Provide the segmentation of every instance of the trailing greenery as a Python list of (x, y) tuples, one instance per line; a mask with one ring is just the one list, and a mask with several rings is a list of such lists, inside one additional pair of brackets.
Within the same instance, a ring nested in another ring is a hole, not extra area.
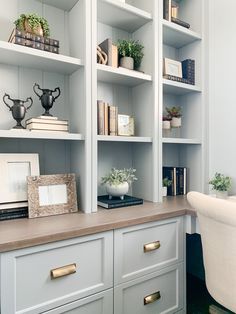
[(219, 173), (215, 173), (215, 174), (214, 178), (209, 181), (209, 184), (212, 185), (214, 190), (219, 191), (229, 191), (229, 188), (230, 190), (232, 184), (232, 180), (231, 177), (223, 175), (224, 174)]
[(138, 180), (137, 179), (135, 175), (136, 169), (131, 168), (127, 169), (124, 169), (126, 168), (120, 170), (115, 168), (112, 168), (109, 174), (103, 177), (102, 176), (101, 182), (102, 184), (106, 184), (107, 183), (111, 185), (116, 185), (116, 186), (122, 183), (126, 182), (130, 184), (134, 181)]
[(166, 177), (164, 178), (162, 184), (163, 182), (163, 187), (168, 187), (172, 184), (172, 180), (169, 180), (168, 177)]
[(50, 36), (50, 32), (49, 25), (47, 21), (47, 20), (42, 17), (41, 17), (35, 13), (31, 13), (29, 14), (21, 14), (20, 16), (14, 23), (19, 30), (24, 31), (25, 31), (25, 22), (27, 21), (29, 25), (32, 29), (33, 31), (37, 30), (37, 28), (41, 27), (43, 31), (43, 35), (46, 37), (48, 37)]
[(134, 68), (137, 69), (140, 67), (142, 59), (144, 55), (143, 51), (144, 47), (138, 40), (118, 40), (118, 44), (117, 44), (119, 56), (122, 57), (130, 57), (134, 59)]
[(167, 111), (169, 117), (171, 118), (176, 117), (174, 118), (178, 118), (182, 117), (182, 108), (179, 106), (174, 106), (170, 108), (166, 107), (166, 111)]

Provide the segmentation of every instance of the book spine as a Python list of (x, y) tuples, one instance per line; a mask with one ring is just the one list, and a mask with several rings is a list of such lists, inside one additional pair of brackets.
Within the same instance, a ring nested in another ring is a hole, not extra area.
[(105, 131), (104, 116), (104, 108), (105, 110), (104, 102), (102, 100), (98, 100), (97, 102), (97, 106), (98, 122), (98, 135), (105, 135)]
[(28, 217), (28, 213), (22, 213), (10, 214), (10, 213), (7, 215), (0, 215), (0, 221), (7, 220), (15, 219), (20, 218), (24, 218)]
[(163, 0), (163, 18), (169, 21), (171, 21), (171, 0)]
[(175, 81), (186, 84), (191, 84), (189, 80), (185, 78), (182, 78), (175, 76), (167, 74), (162, 77), (169, 80)]
[(26, 207), (22, 207), (24, 208), (12, 208), (4, 209), (0, 209), (0, 213), (1, 217), (2, 215), (13, 214), (20, 213), (24, 213), (26, 212), (27, 214), (28, 208)]
[(116, 204), (110, 204), (108, 205), (108, 209), (114, 208), (125, 207), (136, 205), (138, 205), (143, 204), (143, 200), (136, 200), (138, 201), (127, 202)]
[(109, 106), (108, 103), (104, 103), (104, 135), (109, 135), (108, 124), (109, 124), (108, 121), (108, 110)]
[(68, 126), (66, 125), (55, 124), (39, 123), (33, 123), (35, 122), (26, 124), (26, 128), (30, 130), (35, 129), (41, 130), (58, 131), (68, 131)]
[(116, 117), (116, 107), (114, 106), (109, 106), (109, 135), (114, 136), (118, 135), (117, 134)]
[(173, 17), (171, 17), (171, 22), (172, 22), (179, 25), (189, 29), (190, 28), (190, 24), (183, 21), (177, 18)]
[(117, 69), (118, 65), (118, 48), (117, 46), (112, 44), (112, 67), (116, 67)]
[(182, 60), (182, 65), (183, 77), (189, 81), (191, 83), (189, 84), (195, 85), (195, 60), (187, 59), (183, 61)]

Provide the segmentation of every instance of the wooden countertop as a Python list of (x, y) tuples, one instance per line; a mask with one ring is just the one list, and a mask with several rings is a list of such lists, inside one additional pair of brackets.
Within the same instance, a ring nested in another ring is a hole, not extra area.
[(156, 203), (146, 202), (142, 205), (113, 209), (111, 210), (101, 209), (96, 213), (89, 214), (79, 213), (46, 217), (42, 218), (13, 220), (0, 222), (0, 252), (4, 252), (27, 247), (63, 240), (80, 236), (111, 230), (138, 224), (170, 218), (189, 214), (194, 215), (195, 213), (187, 201), (185, 197), (181, 196), (175, 197), (167, 197), (163, 203)]

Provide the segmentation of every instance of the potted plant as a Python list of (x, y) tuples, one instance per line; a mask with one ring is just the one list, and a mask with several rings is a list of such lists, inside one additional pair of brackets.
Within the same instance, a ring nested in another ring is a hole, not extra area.
[(111, 200), (113, 196), (118, 197), (123, 200), (124, 199), (124, 195), (128, 193), (129, 187), (129, 185), (133, 182), (137, 180), (136, 176), (135, 175), (136, 169), (131, 168), (127, 169), (120, 169), (112, 168), (109, 174), (103, 177), (102, 178), (100, 183), (105, 184), (107, 193), (108, 193), (109, 197)]
[(213, 188), (216, 192), (216, 197), (219, 198), (227, 198), (228, 194), (229, 189), (230, 190), (232, 183), (232, 179), (228, 176), (226, 176), (220, 173), (215, 173), (215, 176), (209, 182), (210, 186), (211, 184)]
[(167, 107), (166, 110), (168, 114), (168, 115), (171, 119), (171, 126), (172, 128), (176, 128), (181, 127), (181, 120), (182, 114), (182, 110), (180, 106), (174, 106), (170, 108)]
[(162, 182), (162, 195), (163, 197), (167, 196), (167, 188), (172, 184), (172, 180), (169, 180), (168, 177), (165, 177)]
[(16, 26), (16, 28), (22, 31), (24, 31), (37, 35), (48, 37), (50, 36), (50, 32), (49, 27), (47, 20), (42, 17), (41, 17), (35, 13), (31, 13), (29, 14), (21, 14), (20, 16), (14, 23)]
[(120, 58), (120, 66), (131, 70), (135, 69), (137, 70), (140, 66), (142, 59), (144, 55), (143, 51), (144, 47), (138, 40), (118, 40), (118, 44), (117, 44), (119, 56)]
[(167, 116), (163, 116), (162, 121), (162, 129), (167, 130), (169, 130), (171, 127), (171, 117)]

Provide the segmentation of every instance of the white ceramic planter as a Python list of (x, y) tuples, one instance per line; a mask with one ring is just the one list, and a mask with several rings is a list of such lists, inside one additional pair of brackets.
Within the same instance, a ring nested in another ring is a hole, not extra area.
[(167, 196), (167, 187), (165, 186), (163, 187), (162, 188), (162, 196), (165, 197)]
[(171, 127), (173, 128), (177, 128), (181, 127), (181, 117), (179, 118), (173, 117), (171, 121)]
[(124, 195), (128, 193), (129, 189), (129, 184), (126, 182), (123, 183), (118, 185), (110, 185), (108, 182), (106, 185), (106, 189), (108, 196), (109, 194), (109, 199), (112, 199), (113, 195), (115, 197), (119, 197), (123, 200), (124, 199)]
[(216, 189), (215, 193), (216, 191), (216, 198), (227, 199), (228, 195), (228, 191), (217, 191)]
[(171, 124), (170, 121), (162, 121), (162, 128), (165, 130), (169, 130), (171, 128)]
[(130, 57), (122, 57), (120, 60), (120, 66), (128, 69), (133, 70), (134, 68), (134, 59)]

